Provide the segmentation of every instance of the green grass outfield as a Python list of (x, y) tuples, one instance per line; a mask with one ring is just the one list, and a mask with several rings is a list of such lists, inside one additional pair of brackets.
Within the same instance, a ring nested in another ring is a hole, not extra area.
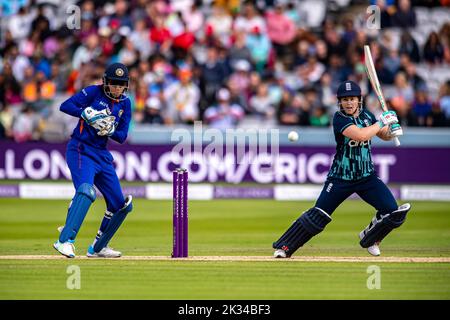
[[(24, 259), (0, 260), (0, 299), (261, 299), (450, 299), (450, 263), (385, 262), (374, 260), (359, 262), (327, 262), (269, 259), (273, 252), (271, 245), (300, 214), (311, 206), (314, 202), (280, 202), (268, 200), (216, 200), (212, 201), (191, 201), (189, 210), (189, 244), (190, 256), (266, 256), (269, 260), (257, 261), (210, 260), (206, 261), (180, 260), (129, 260), (46, 259), (30, 260)], [(64, 223), (68, 201), (0, 199), (0, 256), (15, 255), (50, 255), (58, 257), (52, 246), (58, 235), (56, 228)], [(390, 234), (381, 247), (383, 257), (450, 257), (450, 202), (415, 202), (404, 226)], [(126, 256), (169, 256), (171, 252), (172, 232), (172, 201), (153, 201), (136, 199), (133, 210), (111, 244)], [(295, 257), (368, 257), (367, 252), (358, 245), (358, 233), (368, 224), (374, 213), (370, 206), (360, 201), (346, 201), (333, 215), (333, 220), (322, 234), (314, 238), (297, 253)], [(104, 204), (102, 200), (95, 202), (80, 231), (76, 244), (78, 255), (84, 255), (98, 228), (103, 214)], [(74, 265), (80, 268), (81, 290), (69, 290), (66, 283), (71, 275), (67, 267)], [(372, 274), (368, 272), (368, 266), (380, 267), (381, 289), (368, 290), (367, 283)]]

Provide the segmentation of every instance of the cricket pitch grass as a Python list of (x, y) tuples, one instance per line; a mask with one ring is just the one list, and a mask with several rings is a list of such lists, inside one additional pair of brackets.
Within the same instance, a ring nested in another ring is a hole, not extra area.
[(314, 202), (280, 202), (268, 200), (222, 200), (189, 202), (189, 258), (171, 259), (172, 243), (172, 202), (135, 199), (133, 209), (110, 245), (123, 252), (124, 257), (112, 260), (86, 258), (85, 254), (99, 227), (105, 207), (102, 198), (95, 202), (87, 216), (76, 240), (77, 259), (68, 259), (61, 256), (51, 246), (58, 236), (57, 227), (64, 224), (68, 201), (41, 200), (0, 199), (0, 299), (128, 299), (207, 300), (248, 299), (252, 300), (347, 299), (450, 299), (450, 202), (412, 202), (412, 208), (404, 225), (392, 232), (381, 245), (382, 257), (372, 257), (359, 246), (358, 234), (370, 221), (374, 213), (373, 208), (361, 201), (346, 201), (333, 215), (333, 220), (320, 235), (315, 237), (295, 254), (292, 259), (273, 259), (271, 245), (303, 211), (312, 206)]

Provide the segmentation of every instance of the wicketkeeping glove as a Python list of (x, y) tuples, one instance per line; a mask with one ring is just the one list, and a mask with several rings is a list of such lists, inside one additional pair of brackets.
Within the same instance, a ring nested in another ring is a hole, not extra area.
[(115, 131), (116, 127), (115, 121), (115, 117), (112, 116), (113, 119), (97, 132), (98, 135), (101, 136), (112, 136)]
[(379, 119), (378, 124), (379, 124), (381, 128), (387, 125), (398, 123), (398, 119), (396, 113), (393, 111), (385, 111), (387, 112), (383, 112)]
[(91, 107), (86, 107), (81, 114), (81, 117), (87, 124), (92, 126), (95, 123), (99, 120), (103, 119), (110, 116), (110, 114), (109, 110), (105, 108), (105, 109), (98, 111), (94, 109)]

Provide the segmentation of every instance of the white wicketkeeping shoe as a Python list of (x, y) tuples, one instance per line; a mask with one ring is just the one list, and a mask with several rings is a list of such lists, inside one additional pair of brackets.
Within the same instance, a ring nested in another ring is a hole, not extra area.
[(379, 247), (380, 243), (381, 242), (376, 242), (375, 244), (367, 248), (368, 251), (371, 255), (376, 256), (380, 256), (381, 252)]
[(122, 256), (122, 254), (121, 252), (109, 247), (104, 247), (100, 252), (96, 253), (94, 250), (93, 245), (89, 246), (86, 256), (90, 258), (117, 258)]
[(61, 243), (58, 239), (53, 245), (54, 248), (60, 253), (65, 256), (69, 258), (74, 258), (75, 256), (75, 248), (73, 243), (68, 241), (63, 243)]
[(278, 250), (275, 250), (274, 254), (274, 258), (287, 258), (286, 252), (285, 251), (281, 249), (276, 249)]

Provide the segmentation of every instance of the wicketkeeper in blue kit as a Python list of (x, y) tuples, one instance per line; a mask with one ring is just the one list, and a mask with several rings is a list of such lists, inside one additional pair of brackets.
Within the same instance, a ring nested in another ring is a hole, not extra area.
[(370, 139), (376, 136), (386, 141), (402, 135), (402, 129), (398, 123), (397, 115), (392, 111), (384, 112), (377, 121), (374, 115), (363, 107), (360, 87), (352, 81), (346, 81), (341, 83), (337, 91), (338, 103), (340, 110), (335, 113), (333, 120), (333, 126), (336, 143), (336, 153), (321, 194), (313, 207), (303, 213), (273, 245), (275, 258), (288, 258), (314, 236), (321, 232), (332, 219), (331, 215), (342, 202), (354, 193), (358, 194), (363, 200), (375, 208), (376, 212), (375, 216), (367, 227), (359, 233), (360, 244), (363, 248), (367, 248), (368, 252), (375, 256), (380, 255), (379, 243), (394, 229), (402, 225), (410, 208), (410, 204), (405, 204), (399, 207), (394, 197), (388, 188), (376, 174), (371, 157), (371, 144)]
[(121, 257), (121, 252), (111, 249), (108, 244), (132, 208), (132, 199), (130, 195), (125, 198), (122, 192), (119, 180), (114, 168), (112, 155), (106, 148), (109, 137), (120, 143), (124, 143), (127, 137), (131, 115), (131, 106), (127, 94), (129, 79), (127, 67), (120, 63), (113, 63), (106, 68), (103, 78), (103, 84), (88, 86), (64, 102), (60, 107), (61, 111), (80, 119), (67, 145), (66, 160), (71, 173), (75, 191), (75, 195), (71, 202), (64, 227), (60, 228), (60, 237), (53, 245), (55, 249), (63, 255), (70, 258), (75, 257), (74, 241), (85, 217), (91, 205), (96, 199), (96, 192), (93, 185), (103, 194), (106, 204), (106, 211), (98, 233), (92, 245), (87, 250), (87, 257), (102, 257), (106, 258)]

